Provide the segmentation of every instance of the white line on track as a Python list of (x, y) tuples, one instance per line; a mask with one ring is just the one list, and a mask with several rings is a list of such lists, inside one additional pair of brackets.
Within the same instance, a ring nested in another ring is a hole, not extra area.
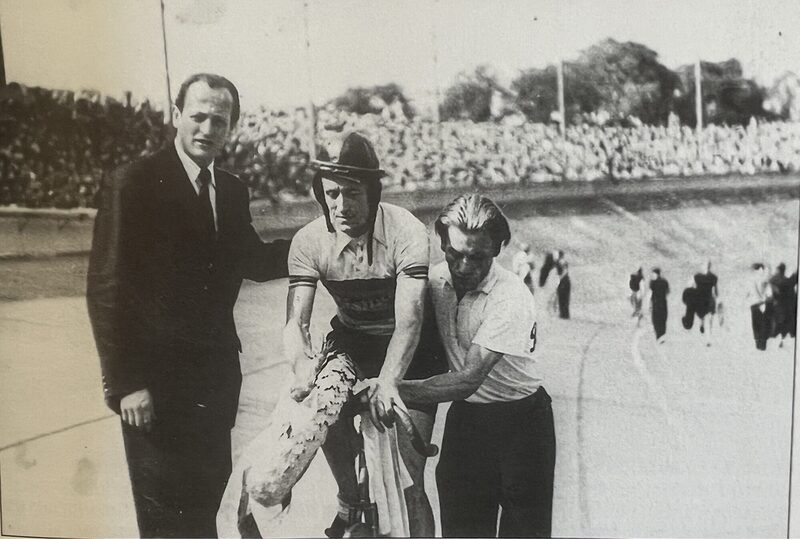
[[(639, 327), (635, 329), (631, 343), (631, 350), (632, 362), (641, 378), (644, 380), (649, 396), (657, 402), (658, 407), (665, 416), (667, 423), (670, 427), (674, 427), (673, 415), (669, 407), (668, 401), (662, 389), (654, 380), (642, 358), (639, 347), (641, 337), (645, 331), (644, 327)], [(667, 361), (660, 344), (657, 344), (656, 349), (659, 359), (663, 364)]]
[(106, 415), (59, 428), (45, 433), (40, 434), (21, 440), (9, 444), (0, 448), (0, 452), (20, 446), (35, 441), (75, 429), (80, 427), (114, 418), (118, 418), (118, 414), (111, 413)]

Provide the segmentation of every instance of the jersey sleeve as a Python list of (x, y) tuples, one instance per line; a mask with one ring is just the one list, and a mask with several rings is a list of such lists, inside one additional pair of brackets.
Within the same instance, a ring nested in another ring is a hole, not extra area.
[(418, 220), (409, 214), (409, 219), (405, 220), (402, 224), (395, 248), (396, 268), (396, 275), (419, 279), (427, 279), (429, 267), (429, 245), (427, 228)]
[(487, 302), (483, 315), (483, 320), (472, 342), (489, 350), (507, 355), (522, 357), (531, 357), (536, 348), (537, 342), (537, 326), (533, 299), (526, 289), (524, 294), (506, 290), (502, 297)]
[(301, 229), (294, 237), (291, 243), (288, 258), (289, 286), (290, 288), (298, 286), (308, 286), (315, 287), (320, 278), (320, 274), (317, 254), (315, 250), (316, 245), (308, 229)]

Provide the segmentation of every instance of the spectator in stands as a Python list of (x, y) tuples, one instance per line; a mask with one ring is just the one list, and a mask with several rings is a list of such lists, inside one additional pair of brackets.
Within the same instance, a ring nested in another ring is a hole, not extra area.
[[(437, 122), (419, 117), (408, 118), (398, 114), (354, 114), (328, 106), (317, 108), (315, 131), (320, 142), (346, 131), (360, 131), (369, 136), (395, 176), (386, 180), (386, 190), (438, 189), (451, 186), (463, 189), (495, 184), (612, 179), (622, 181), (682, 176), (800, 172), (800, 123), (754, 122), (747, 128), (709, 125), (700, 133), (672, 121), (668, 127), (637, 124), (626, 127), (580, 123), (568, 126), (563, 138), (553, 126), (533, 123), (475, 123), (468, 121)], [(136, 106), (91, 94), (77, 94), (12, 85), (0, 94), (0, 120), (9, 141), (0, 151), (0, 204), (71, 207), (92, 205), (100, 175), (121, 163), (159, 148), (170, 137), (159, 112), (145, 102)], [(221, 155), (220, 163), (238, 171), (254, 195), (278, 202), (308, 195), (311, 174), (307, 173), (308, 161), (309, 116), (304, 108), (282, 111), (263, 108), (245, 113)]]

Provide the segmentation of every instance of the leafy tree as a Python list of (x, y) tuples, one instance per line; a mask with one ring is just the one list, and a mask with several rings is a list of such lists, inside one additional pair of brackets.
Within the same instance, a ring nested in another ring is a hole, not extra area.
[(581, 51), (578, 61), (565, 67), (565, 76), (579, 92), (574, 98), (581, 106), (582, 110), (590, 109), (598, 112), (604, 109), (613, 119), (622, 119), (633, 115), (646, 123), (664, 124), (672, 107), (673, 95), (679, 81), (675, 73), (659, 62), (657, 53), (644, 45), (632, 42), (620, 43), (610, 38)]
[(533, 68), (524, 71), (511, 83), (511, 87), (517, 96), (517, 105), (522, 113), (531, 121), (545, 123), (549, 121), (551, 112), (558, 109), (557, 80), (557, 72), (555, 66), (550, 65), (543, 69)]
[[(732, 58), (720, 63), (700, 61), (704, 123), (723, 124), (747, 124), (752, 116), (773, 119), (775, 115), (765, 110), (763, 106), (767, 91), (751, 79), (744, 78), (741, 63), (736, 59)], [(695, 69), (693, 65), (679, 67), (678, 72), (681, 82), (681, 92), (676, 104), (676, 110), (682, 122), (691, 125), (696, 124), (695, 99)]]
[(792, 72), (786, 72), (775, 82), (767, 94), (767, 97), (764, 104), (765, 109), (781, 118), (782, 120), (795, 122), (800, 121), (800, 76)]
[(384, 107), (397, 101), (401, 104), (404, 115), (409, 118), (413, 117), (415, 112), (399, 85), (395, 83), (365, 87), (357, 87), (348, 89), (344, 94), (332, 100), (334, 106), (352, 113), (361, 114), (373, 113), (380, 114)]
[[(564, 64), (565, 110), (567, 119), (589, 112), (606, 112), (613, 121), (623, 121), (630, 116), (634, 116), (648, 123), (665, 123), (668, 115), (672, 109), (675, 89), (679, 83), (677, 75), (659, 62), (657, 53), (643, 45), (631, 42), (620, 43), (612, 39), (607, 39), (582, 51), (576, 61)], [(528, 69), (512, 82), (512, 87), (517, 94), (519, 108), (533, 121), (546, 121), (552, 111), (557, 109), (557, 94), (556, 67), (551, 65), (543, 69)]]
[(470, 119), (476, 122), (481, 122), (490, 119), (492, 94), (498, 86), (496, 79), (490, 72), (490, 68), (486, 65), (477, 67), (473, 73), (460, 73), (455, 83), (445, 91), (443, 101), (439, 108), (441, 120), (460, 119)]

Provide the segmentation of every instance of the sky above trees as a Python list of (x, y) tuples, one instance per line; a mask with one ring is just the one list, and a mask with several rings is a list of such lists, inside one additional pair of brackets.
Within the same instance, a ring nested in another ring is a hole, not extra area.
[[(388, 1), (348, 0), (332, 2), (283, 0), (237, 0), (172, 0), (167, 3), (167, 36), (173, 95), (184, 76), (202, 69), (226, 74), (241, 88), (244, 107), (302, 105), (311, 99), (320, 104), (352, 87), (397, 82), (420, 109), (432, 102), (452, 84), (457, 74), (483, 64), (490, 65), (500, 79), (510, 82), (523, 70), (577, 57), (578, 52), (607, 37), (641, 43), (658, 52), (660, 62), (673, 69), (699, 58), (715, 62), (738, 57), (746, 75), (767, 86), (786, 71), (800, 72), (800, 2), (776, 0), (644, 0), (575, 0), (566, 2), (523, 0), (428, 0)], [(114, 96), (130, 89), (136, 97), (163, 103), (166, 90), (158, 0), (0, 0), (0, 21), (7, 79), (26, 84), (68, 89), (92, 88)]]

